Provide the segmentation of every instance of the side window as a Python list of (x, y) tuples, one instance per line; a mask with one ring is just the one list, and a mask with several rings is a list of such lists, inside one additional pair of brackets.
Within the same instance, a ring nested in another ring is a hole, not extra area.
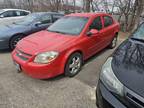
[(90, 26), (90, 30), (93, 29), (101, 30), (102, 28), (102, 24), (101, 19), (102, 18), (98, 17), (96, 18), (95, 18), (93, 22)]
[(64, 16), (61, 15), (53, 15), (53, 22), (54, 22), (61, 18), (62, 17)]
[(107, 27), (113, 24), (113, 19), (112, 18), (108, 16), (104, 16), (103, 19), (104, 17), (104, 27)]
[(44, 15), (46, 16), (42, 16), (42, 18), (40, 20), (41, 23), (44, 24), (51, 23), (51, 15)]
[(5, 17), (13, 17), (17, 16), (16, 11), (6, 11), (8, 12), (4, 12), (3, 15)]
[(29, 12), (21, 11), (20, 10), (20, 14), (21, 16), (25, 16), (29, 14)]
[(16, 11), (16, 16), (21, 16), (20, 11)]

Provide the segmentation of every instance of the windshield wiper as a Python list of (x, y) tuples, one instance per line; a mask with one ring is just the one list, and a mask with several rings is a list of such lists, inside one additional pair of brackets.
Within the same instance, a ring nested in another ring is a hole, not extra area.
[(58, 33), (62, 34), (66, 34), (66, 33), (58, 31), (49, 30), (47, 31)]

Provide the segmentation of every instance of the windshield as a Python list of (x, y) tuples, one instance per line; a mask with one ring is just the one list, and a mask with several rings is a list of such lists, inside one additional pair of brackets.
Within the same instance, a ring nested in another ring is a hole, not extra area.
[(139, 28), (138, 26), (138, 28), (134, 33), (132, 37), (133, 38), (141, 40), (144, 40), (144, 24), (143, 22), (140, 26)]
[(61, 33), (66, 34), (76, 35), (80, 34), (88, 20), (88, 18), (84, 17), (79, 17), (67, 16), (65, 17), (64, 17), (55, 22), (55, 23), (48, 28), (48, 31), (53, 32)]
[(38, 15), (34, 14), (30, 14), (32, 15), (29, 15), (25, 17), (20, 20), (15, 22), (15, 24), (24, 25), (28, 25), (32, 23), (32, 22), (36, 20), (34, 19), (37, 19)]

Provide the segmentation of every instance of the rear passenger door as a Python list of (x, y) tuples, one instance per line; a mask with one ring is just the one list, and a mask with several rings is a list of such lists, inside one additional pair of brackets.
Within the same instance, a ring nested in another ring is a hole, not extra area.
[(14, 22), (19, 20), (23, 18), (25, 16), (21, 16), (21, 14), (19, 10), (14, 10), (16, 11), (12, 11), (14, 12), (14, 16), (12, 17), (11, 17), (13, 21)]
[(103, 19), (103, 23), (104, 27), (102, 31), (104, 33), (102, 33), (104, 41), (105, 41), (105, 45), (109, 45), (111, 42), (114, 36), (114, 27), (113, 29), (114, 25), (114, 22), (112, 17), (110, 16), (104, 16), (102, 17)]
[(40, 19), (41, 24), (38, 26), (41, 30), (48, 28), (52, 23), (52, 18), (51, 14), (47, 14), (47, 15), (42, 16)]
[(89, 28), (89, 32), (91, 29), (95, 29), (99, 31), (99, 33), (98, 34), (94, 34), (90, 36), (87, 36), (87, 42), (85, 42), (85, 44), (88, 50), (87, 52), (87, 56), (91, 56), (97, 52), (101, 49), (101, 44), (103, 40), (102, 41), (101, 31), (103, 27), (102, 22), (102, 20), (100, 16), (97, 16), (97, 17), (92, 20), (94, 21), (90, 24)]
[[(47, 15), (43, 15), (35, 22), (34, 23), (32, 29), (33, 32), (36, 32), (47, 29), (49, 25), (50, 26), (52, 23), (52, 17), (49, 13), (48, 15), (46, 14)], [(38, 24), (35, 24), (36, 23)]]

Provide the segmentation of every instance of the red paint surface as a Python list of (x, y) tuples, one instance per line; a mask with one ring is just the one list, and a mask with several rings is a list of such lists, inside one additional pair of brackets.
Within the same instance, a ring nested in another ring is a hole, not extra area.
[[(83, 55), (84, 60), (88, 59), (90, 57), (106, 47), (110, 44), (115, 35), (115, 33), (118, 33), (120, 28), (118, 23), (114, 20), (114, 22), (111, 26), (104, 28), (104, 23), (103, 16), (110, 16), (110, 15), (102, 13), (96, 13), (98, 14), (92, 13), (80, 13), (76, 14), (71, 14), (67, 16), (89, 17), (89, 19), (82, 32), (77, 36), (70, 36), (68, 35), (55, 33), (46, 31), (42, 31), (31, 35), (25, 38), (19, 42), (16, 48), (12, 53), (12, 57), (14, 61), (21, 65), (22, 70), (28, 75), (34, 78), (42, 79), (54, 77), (56, 76), (64, 73), (64, 69), (66, 62), (71, 54), (77, 51), (80, 51)], [(35, 57), (38, 53), (47, 52), (49, 51), (55, 51), (59, 52), (59, 56), (52, 62), (48, 64), (38, 64), (33, 62)], [(103, 23), (103, 29), (99, 31), (99, 33), (95, 35), (90, 36), (90, 37), (86, 35), (90, 25), (92, 22), (97, 16), (101, 16), (101, 19)], [(18, 49), (28, 54), (33, 55), (26, 61), (25, 61), (16, 56), (17, 50)]]

